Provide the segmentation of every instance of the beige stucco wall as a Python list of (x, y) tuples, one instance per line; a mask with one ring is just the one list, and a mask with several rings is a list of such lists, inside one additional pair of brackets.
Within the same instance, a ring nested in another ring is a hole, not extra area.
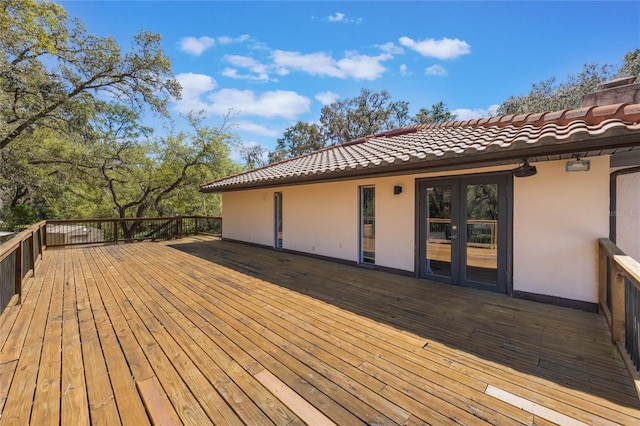
[[(223, 194), (223, 237), (232, 239), (273, 246), (274, 192), (283, 192), (283, 248), (357, 262), (358, 258), (358, 188), (362, 185), (376, 185), (376, 265), (407, 271), (414, 271), (416, 243), (415, 238), (415, 182), (417, 178), (451, 176), (451, 172), (433, 173), (306, 185), (227, 193)], [(608, 202), (609, 162), (607, 157), (591, 159), (590, 172), (568, 173), (564, 171), (565, 161), (536, 163), (539, 172), (536, 176), (514, 180), (513, 286), (516, 290), (591, 302), (597, 301), (596, 239), (608, 235)], [(466, 170), (464, 174), (510, 170), (513, 166)], [(399, 195), (393, 195), (393, 185), (401, 185), (404, 191)]]
[(514, 179), (513, 289), (522, 291), (590, 302), (597, 302), (597, 239), (608, 236), (609, 172), (609, 157), (591, 158), (591, 169), (587, 172), (565, 172), (565, 161), (536, 163), (538, 174), (533, 177)]
[(223, 210), (222, 214), (223, 222), (223, 238), (231, 239), (264, 245), (272, 246), (274, 239), (274, 207), (273, 190), (255, 190), (225, 193), (223, 195)]
[[(359, 187), (365, 185), (376, 185), (376, 261), (377, 265), (412, 271), (414, 262), (414, 177), (399, 177), (327, 183), (225, 193), (223, 197), (223, 237), (231, 239), (273, 246), (274, 192), (283, 192), (283, 248), (357, 262), (359, 257), (358, 201)], [(393, 185), (403, 185), (403, 194), (393, 195)]]
[(353, 261), (357, 261), (358, 247), (357, 186), (349, 182), (336, 182), (323, 185), (313, 185), (293, 186), (281, 188), (283, 195), (283, 248)]
[(635, 174), (621, 175), (617, 177), (617, 194), (616, 201), (617, 203), (615, 211), (611, 213), (616, 215), (616, 244), (628, 255), (639, 261), (640, 261), (640, 173), (633, 173)]

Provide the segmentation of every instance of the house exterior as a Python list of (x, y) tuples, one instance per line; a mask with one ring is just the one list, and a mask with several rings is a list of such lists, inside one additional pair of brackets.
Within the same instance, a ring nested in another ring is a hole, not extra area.
[[(456, 285), (479, 288), (518, 297), (592, 310), (598, 307), (597, 238), (619, 239), (622, 248), (640, 259), (640, 174), (635, 173), (640, 165), (640, 84), (623, 84), (622, 88), (614, 84), (589, 98), (592, 103), (579, 109), (407, 127), (367, 137), (201, 185), (201, 192), (223, 193), (223, 238), (315, 256)], [(599, 105), (599, 99), (616, 100), (615, 104)]]

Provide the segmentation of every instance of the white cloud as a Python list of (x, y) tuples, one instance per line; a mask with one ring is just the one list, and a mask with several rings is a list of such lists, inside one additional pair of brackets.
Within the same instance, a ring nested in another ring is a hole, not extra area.
[(241, 80), (260, 81), (276, 81), (270, 79), (268, 74), (264, 73), (256, 74), (239, 74), (238, 69), (230, 68), (226, 67), (228, 68), (223, 69), (221, 73), (224, 76), (229, 78)]
[(324, 105), (328, 105), (333, 103), (337, 101), (338, 100), (340, 96), (334, 92), (328, 91), (327, 92), (323, 92), (316, 94), (315, 98), (319, 101)]
[(345, 18), (345, 14), (343, 13), (338, 12), (333, 15), (328, 16), (327, 19), (328, 20), (331, 22), (339, 22), (344, 21)]
[(445, 68), (441, 66), (436, 64), (425, 69), (425, 73), (428, 75), (443, 76), (447, 76), (448, 74)]
[(278, 129), (274, 129), (248, 121), (238, 121), (234, 123), (236, 125), (235, 129), (251, 133), (271, 137), (277, 137), (282, 135), (282, 130)]
[(181, 40), (181, 50), (196, 56), (200, 56), (203, 52), (211, 47), (215, 44), (215, 40), (210, 37), (203, 36), (199, 38), (191, 37), (186, 37)]
[(302, 71), (312, 75), (317, 75), (340, 78), (353, 78), (363, 80), (373, 80), (381, 76), (386, 69), (381, 63), (392, 58), (390, 54), (382, 54), (377, 56), (359, 55), (351, 53), (346, 55), (346, 57), (337, 61), (332, 57), (325, 53), (319, 52), (308, 54), (304, 54), (297, 52), (275, 50), (272, 54), (275, 66), (279, 69), (282, 76), (288, 69)]
[(376, 57), (364, 55), (353, 55), (338, 61), (337, 66), (347, 76), (349, 76), (359, 80), (374, 80), (382, 75), (386, 69), (381, 63), (382, 61), (390, 59), (390, 57), (386, 55), (380, 55)]
[(210, 114), (226, 115), (230, 112), (238, 116), (251, 115), (271, 118), (280, 117), (287, 119), (295, 119), (301, 114), (309, 111), (311, 100), (294, 92), (281, 90), (268, 92), (258, 95), (249, 90), (225, 89), (213, 92), (217, 85), (216, 81), (211, 77), (203, 74), (185, 73), (175, 76), (182, 87), (182, 99), (175, 102), (175, 109), (181, 113), (187, 113), (191, 111), (204, 111)]
[(339, 22), (344, 23), (350, 23), (359, 24), (362, 22), (362, 18), (347, 18), (345, 14), (340, 12), (337, 12), (334, 14), (326, 17), (325, 20), (326, 20), (333, 23)]
[(197, 38), (195, 37), (186, 37), (181, 40), (180, 45), (181, 50), (192, 55), (199, 56), (205, 51), (212, 47), (217, 43), (221, 45), (225, 45), (233, 43), (241, 43), (250, 39), (249, 35), (245, 34), (235, 38), (224, 36), (220, 36), (215, 39), (211, 37), (205, 36)]
[(209, 108), (210, 111), (219, 114), (225, 114), (230, 110), (239, 115), (255, 115), (263, 117), (280, 117), (288, 119), (295, 119), (301, 114), (310, 111), (310, 99), (293, 92), (279, 90), (266, 92), (258, 96), (252, 90), (223, 89), (219, 91), (211, 94), (207, 97), (212, 103)]
[(250, 39), (250, 35), (245, 34), (235, 38), (234, 38), (227, 36), (221, 36), (217, 38), (217, 42), (224, 45), (226, 44), (237, 43), (241, 43)]
[(233, 65), (237, 67), (249, 69), (253, 74), (240, 74), (236, 68), (226, 68), (222, 71), (222, 75), (231, 78), (258, 81), (269, 81), (269, 66), (266, 65), (259, 62), (253, 58), (247, 56), (235, 55), (226, 55), (225, 59)]
[(211, 77), (203, 74), (187, 73), (184, 73), (176, 75), (176, 79), (182, 87), (182, 98), (178, 101), (176, 101), (176, 110), (182, 113), (187, 113), (191, 111), (198, 111), (203, 110), (207, 111), (209, 107), (206, 103), (201, 100), (201, 95), (214, 90), (217, 85), (216, 81)]
[(378, 48), (382, 51), (391, 54), (404, 54), (404, 49), (398, 46), (391, 42), (389, 42), (382, 45), (379, 45)]
[(246, 68), (257, 74), (266, 74), (270, 68), (264, 64), (259, 62), (253, 58), (247, 56), (235, 55), (228, 55), (224, 57), (228, 62), (237, 67)]
[(480, 118), (490, 117), (494, 116), (497, 112), (499, 105), (492, 105), (485, 109), (480, 108), (472, 109), (464, 109), (466, 108), (457, 109), (450, 111), (455, 114), (456, 114), (457, 120), (461, 121)]
[(408, 48), (415, 50), (424, 56), (433, 57), (444, 60), (449, 59), (454, 59), (460, 56), (471, 52), (471, 47), (467, 42), (457, 39), (444, 38), (439, 40), (431, 39), (427, 39), (420, 41), (415, 41), (408, 37), (401, 37), (399, 40), (400, 44)]
[(334, 77), (344, 78), (344, 73), (339, 70), (336, 66), (335, 60), (330, 56), (324, 53), (320, 52), (309, 54), (302, 54), (298, 52), (275, 50), (272, 54), (272, 58), (276, 67), (287, 69), (293, 69), (306, 72), (312, 75), (322, 75)]
[(412, 74), (408, 69), (407, 65), (405, 64), (401, 64), (399, 68), (401, 76), (407, 76)]

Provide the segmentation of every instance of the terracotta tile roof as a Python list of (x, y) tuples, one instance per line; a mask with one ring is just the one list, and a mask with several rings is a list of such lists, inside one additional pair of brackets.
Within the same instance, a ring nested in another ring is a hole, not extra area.
[(512, 162), (526, 158), (579, 152), (600, 154), (604, 151), (611, 153), (624, 146), (626, 150), (640, 148), (640, 104), (617, 104), (543, 113), (512, 115), (437, 124), (412, 126), (389, 131), (326, 148), (316, 152), (283, 161), (204, 184), (199, 188), (204, 192), (218, 192), (370, 175), (382, 173), (398, 173), (416, 171), (426, 171), (440, 167), (454, 167), (481, 165), (502, 160)]

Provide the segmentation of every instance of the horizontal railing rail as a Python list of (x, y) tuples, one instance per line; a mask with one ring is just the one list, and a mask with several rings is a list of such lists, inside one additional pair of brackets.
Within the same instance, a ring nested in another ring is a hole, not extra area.
[(599, 239), (599, 304), (601, 312), (605, 315), (610, 328), (613, 342), (618, 348), (634, 381), (637, 393), (640, 398), (640, 263), (626, 254), (608, 239)]
[(147, 218), (63, 220), (50, 220), (39, 222), (0, 245), (0, 315), (16, 295), (16, 304), (20, 304), (22, 299), (22, 287), (25, 281), (36, 274), (37, 269), (47, 247), (59, 247), (73, 245), (99, 244), (170, 239), (201, 234), (218, 236), (222, 234), (222, 218), (211, 216), (181, 216), (177, 217)]
[[(497, 244), (498, 221), (486, 219), (466, 219), (467, 228), (466, 233), (467, 245), (482, 248), (495, 248)], [(452, 233), (451, 224), (451, 219), (431, 218), (427, 218), (427, 237), (430, 242), (447, 244), (451, 244), (451, 237)]]
[(222, 218), (210, 216), (179, 216), (177, 217), (138, 218), (91, 219), (81, 220), (48, 220), (46, 229), (47, 245), (53, 247), (58, 246), (112, 243), (171, 239), (191, 235), (204, 234), (221, 235), (222, 229)]
[(17, 304), (21, 303), (22, 295), (22, 285), (25, 280), (35, 274), (36, 269), (42, 257), (45, 243), (45, 238), (44, 234), (46, 226), (46, 222), (42, 221), (21, 232), (8, 241), (0, 245), (0, 313), (2, 313), (13, 297), (17, 295)]

